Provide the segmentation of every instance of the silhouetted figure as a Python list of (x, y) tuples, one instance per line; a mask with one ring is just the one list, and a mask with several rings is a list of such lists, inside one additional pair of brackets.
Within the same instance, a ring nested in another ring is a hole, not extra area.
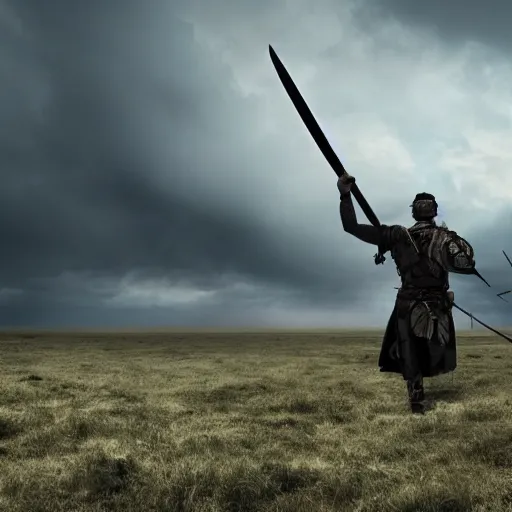
[(412, 215), (416, 223), (410, 228), (396, 225), (379, 227), (358, 223), (350, 192), (354, 179), (345, 174), (337, 181), (340, 194), (340, 214), (344, 230), (364, 242), (378, 246), (381, 255), (389, 251), (396, 264), (401, 283), (393, 310), (384, 336), (379, 361), (380, 371), (400, 373), (406, 381), (412, 413), (424, 413), (424, 396), (423, 377), (431, 377), (453, 371), (456, 367), (456, 340), (451, 304), (454, 300), (453, 293), (449, 291), (449, 272), (472, 275), (475, 265), (473, 248), (454, 232), (443, 226), (437, 226), (434, 220), (437, 215), (437, 204), (434, 196), (426, 193), (417, 194), (412, 205)]

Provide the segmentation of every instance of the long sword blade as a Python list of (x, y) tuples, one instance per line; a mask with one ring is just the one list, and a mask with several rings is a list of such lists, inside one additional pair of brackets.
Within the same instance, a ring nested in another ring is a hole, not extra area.
[(484, 323), (473, 315), (454, 303), (452, 303), (453, 308), (454, 307), (465, 314), (484, 327), (501, 337), (512, 343), (512, 338), (505, 334)]
[[(306, 103), (286, 69), (275, 52), (271, 45), (269, 45), (269, 51), (271, 59), (278, 75), (287, 93), (308, 130), (322, 153), (338, 177), (345, 174), (346, 170), (329, 143)], [(380, 226), (380, 222), (361, 192), (355, 182), (351, 189), (353, 195), (370, 222), (375, 226)]]

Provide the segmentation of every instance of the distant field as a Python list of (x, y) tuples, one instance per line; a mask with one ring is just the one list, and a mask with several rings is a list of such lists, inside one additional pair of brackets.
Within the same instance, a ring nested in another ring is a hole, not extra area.
[(0, 334), (0, 510), (9, 512), (78, 511), (259, 512), (359, 511), (363, 512), (512, 511), (512, 345), (477, 330), (459, 337), (459, 366), (455, 374), (427, 380), (430, 411), (422, 418), (408, 412), (404, 381), (398, 376), (379, 373), (377, 367), (381, 331), (189, 332), (58, 333), (14, 332)]

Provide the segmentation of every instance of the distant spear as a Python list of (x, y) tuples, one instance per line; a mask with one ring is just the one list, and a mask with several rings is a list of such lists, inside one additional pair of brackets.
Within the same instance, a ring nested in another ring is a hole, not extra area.
[[(497, 294), (498, 297), (502, 300), (506, 302), (508, 302), (507, 300), (503, 298), (503, 295), (507, 294), (512, 292), (512, 290), (508, 290)], [(502, 251), (509, 264), (512, 266), (512, 262), (505, 251), (503, 249)]]
[(502, 251), (509, 264), (512, 266), (512, 262), (504, 250)]
[(512, 290), (507, 290), (509, 291), (505, 291), (497, 294), (497, 296), (501, 299), (506, 302), (508, 302), (507, 300), (503, 298), (503, 294), (504, 295), (512, 292)]

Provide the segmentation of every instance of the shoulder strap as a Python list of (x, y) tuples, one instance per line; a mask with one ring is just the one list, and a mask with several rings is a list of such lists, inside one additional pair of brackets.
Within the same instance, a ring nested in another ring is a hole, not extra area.
[(405, 228), (403, 228), (415, 250), (419, 255), (420, 253), (420, 251), (417, 245), (411, 235), (409, 229), (408, 229), (404, 227)]

